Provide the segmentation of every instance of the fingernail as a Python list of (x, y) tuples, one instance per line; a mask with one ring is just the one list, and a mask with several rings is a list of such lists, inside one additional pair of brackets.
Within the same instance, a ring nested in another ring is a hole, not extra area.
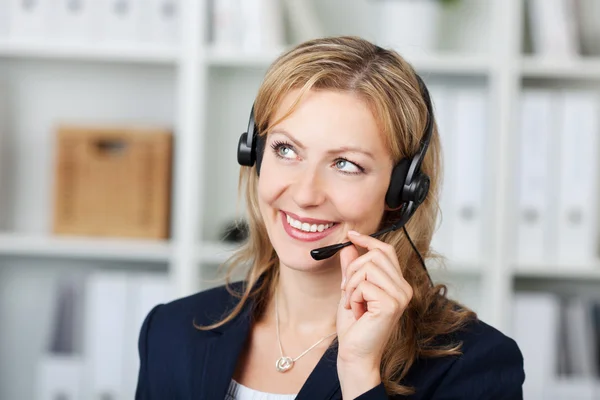
[(342, 281), (341, 284), (341, 289), (343, 289), (346, 282), (346, 277), (344, 276)]
[(357, 232), (353, 230), (348, 231), (348, 234), (354, 236), (360, 236), (360, 233)]

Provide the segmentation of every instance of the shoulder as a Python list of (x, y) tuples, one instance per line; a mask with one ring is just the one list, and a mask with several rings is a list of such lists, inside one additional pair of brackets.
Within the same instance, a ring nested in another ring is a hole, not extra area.
[[(195, 326), (207, 326), (221, 320), (238, 302), (238, 298), (230, 293), (227, 287), (224, 285), (163, 304), (157, 305), (146, 315), (139, 334), (138, 345), (140, 365), (136, 395), (136, 399), (149, 398), (152, 392), (159, 398), (180, 398), (177, 394), (192, 379), (189, 375), (194, 371), (191, 354), (193, 349), (202, 348), (202, 344), (219, 334), (210, 330), (200, 330)], [(230, 288), (237, 292), (243, 289), (243, 283), (233, 283)]]
[(470, 322), (461, 330), (449, 335), (445, 335), (440, 338), (439, 344), (443, 346), (451, 346), (458, 343), (462, 345), (460, 355), (435, 359), (419, 359), (409, 374), (417, 392), (427, 393), (427, 397), (439, 398), (498, 399), (522, 399), (522, 387), (525, 377), (523, 366), (523, 356), (516, 342), (495, 328), (478, 319)]
[[(190, 343), (198, 343), (216, 336), (219, 332), (211, 330), (203, 330), (196, 328), (210, 325), (223, 319), (235, 306), (239, 300), (236, 296), (232, 295), (226, 286), (224, 285), (207, 290), (163, 304), (158, 304), (147, 314), (141, 328), (139, 336), (140, 353), (153, 353), (158, 359), (171, 359), (176, 360), (178, 356), (183, 356)], [(238, 291), (243, 290), (243, 285), (240, 281), (230, 285), (231, 290)]]
[(234, 282), (228, 287), (223, 285), (196, 293), (192, 295), (174, 300), (168, 303), (156, 305), (149, 313), (146, 318), (145, 324), (147, 329), (151, 325), (153, 331), (158, 331), (167, 329), (172, 333), (176, 333), (172, 330), (182, 327), (205, 326), (215, 323), (220, 320), (230, 311), (235, 307), (239, 299), (229, 291), (232, 290), (239, 293), (243, 290), (244, 282)]

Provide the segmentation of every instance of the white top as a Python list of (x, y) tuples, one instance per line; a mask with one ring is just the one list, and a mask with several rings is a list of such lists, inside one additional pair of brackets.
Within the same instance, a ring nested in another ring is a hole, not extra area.
[(243, 385), (232, 379), (226, 395), (225, 400), (294, 400), (297, 394), (275, 394), (258, 391), (247, 387)]

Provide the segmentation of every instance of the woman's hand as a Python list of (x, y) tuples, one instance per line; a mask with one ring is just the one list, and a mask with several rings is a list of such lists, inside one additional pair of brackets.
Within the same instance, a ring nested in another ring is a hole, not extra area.
[[(413, 289), (403, 277), (395, 250), (392, 246), (368, 235), (353, 235), (351, 230), (348, 235), (353, 244), (341, 250), (340, 257), (342, 272), (342, 296), (337, 314), (338, 354), (338, 372), (342, 385), (342, 389), (361, 385), (360, 380), (364, 380), (364, 387), (356, 390), (361, 394), (380, 383), (379, 369), (384, 348), (392, 332), (413, 296)], [(366, 248), (367, 252), (360, 257), (356, 246)]]

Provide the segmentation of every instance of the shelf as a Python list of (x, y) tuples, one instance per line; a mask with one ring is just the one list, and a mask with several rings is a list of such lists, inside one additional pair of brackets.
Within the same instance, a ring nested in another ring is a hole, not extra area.
[(129, 44), (121, 46), (106, 46), (94, 44), (46, 43), (41, 42), (0, 39), (0, 57), (11, 58), (44, 59), (57, 59), (87, 61), (95, 61), (156, 64), (176, 64), (178, 52), (175, 47), (140, 44)]
[(489, 58), (484, 55), (463, 55), (454, 53), (450, 54), (446, 53), (442, 53), (434, 55), (424, 55), (407, 59), (420, 74), (425, 73), (447, 74), (454, 75), (479, 75), (483, 76), (488, 75), (491, 69), (491, 63)]
[[(420, 72), (444, 74), (473, 75), (486, 75), (489, 73), (491, 64), (488, 57), (481, 55), (471, 55), (449, 54), (443, 53), (429, 56), (420, 56), (406, 59)], [(229, 67), (257, 67), (266, 68), (281, 54), (286, 50), (286, 48), (267, 50), (259, 52), (245, 52), (241, 50), (230, 49), (226, 50), (213, 47), (209, 47), (206, 55), (208, 64), (212, 66)]]
[(208, 264), (219, 264), (223, 262), (231, 255), (232, 251), (238, 247), (238, 245), (234, 243), (228, 243), (212, 241), (208, 241), (203, 243), (198, 247), (198, 251), (196, 259), (199, 263)]
[(527, 56), (522, 59), (521, 64), (521, 73), (523, 77), (532, 78), (551, 78), (574, 79), (600, 79), (600, 57), (586, 57), (570, 59), (560, 59), (546, 58), (531, 56)]
[(113, 239), (74, 237), (64, 237), (36, 235), (26, 235), (3, 233), (0, 237), (0, 255), (38, 257), (58, 257), (84, 259), (134, 261), (169, 262), (171, 255), (171, 246), (169, 242), (163, 241), (157, 241), (126, 239)]
[(233, 49), (220, 49), (213, 46), (208, 48), (206, 55), (206, 61), (208, 65), (222, 67), (251, 67), (266, 68), (281, 54), (286, 50), (285, 48), (275, 49), (258, 52), (251, 52)]
[(600, 282), (600, 259), (586, 264), (578, 263), (565, 263), (557, 264), (539, 263), (521, 264), (515, 265), (513, 275), (518, 278), (560, 279), (583, 280), (596, 281)]
[(440, 266), (437, 261), (428, 260), (426, 263), (429, 272), (435, 275), (455, 275), (472, 276), (476, 276), (482, 273), (484, 267), (482, 263), (470, 262), (462, 262), (447, 260), (444, 266)]

